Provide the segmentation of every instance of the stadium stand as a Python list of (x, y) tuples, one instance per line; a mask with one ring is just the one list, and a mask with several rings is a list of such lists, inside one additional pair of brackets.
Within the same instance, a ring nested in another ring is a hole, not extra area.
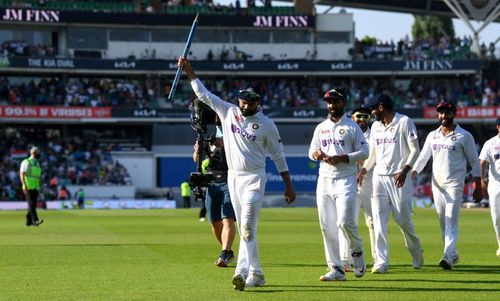
[(189, 84), (183, 76), (173, 101), (167, 100), (176, 66), (176, 59), (183, 47), (194, 14), (201, 13), (200, 23), (194, 38), (190, 56), (198, 73), (208, 87), (222, 98), (235, 102), (237, 91), (251, 83), (262, 95), (264, 108), (277, 123), (288, 153), (297, 158), (305, 157), (304, 147), (309, 143), (314, 127), (326, 114), (322, 93), (332, 87), (342, 87), (350, 92), (350, 108), (366, 103), (382, 92), (392, 94), (397, 108), (415, 120), (423, 137), (435, 124), (434, 105), (444, 99), (452, 101), (460, 108), (461, 123), (477, 136), (481, 144), (496, 113), (493, 109), (500, 104), (500, 65), (495, 47), (482, 46), (479, 54), (472, 54), (470, 37), (434, 38), (416, 40), (406, 37), (394, 42), (368, 39), (355, 40), (353, 16), (349, 13), (327, 14), (297, 13), (295, 7), (255, 4), (245, 7), (212, 5), (210, 1), (164, 1), (24, 1), (0, 0), (0, 10), (4, 14), (0, 21), (0, 71), (0, 139), (6, 142), (1, 147), (0, 180), (5, 184), (0, 195), (3, 200), (20, 198), (16, 175), (20, 157), (25, 155), (28, 144), (37, 143), (42, 147), (47, 171), (43, 182), (50, 186), (51, 179), (57, 178), (59, 184), (75, 184), (117, 186), (131, 185), (152, 195), (154, 191), (166, 187), (176, 187), (194, 168), (189, 157), (196, 134), (189, 126), (190, 118), (187, 108), (193, 97)]

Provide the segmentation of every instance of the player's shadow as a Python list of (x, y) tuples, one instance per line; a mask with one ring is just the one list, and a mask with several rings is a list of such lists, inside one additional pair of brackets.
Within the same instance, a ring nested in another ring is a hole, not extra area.
[[(352, 292), (354, 291), (359, 292), (428, 292), (473, 292), (496, 293), (500, 292), (500, 289), (494, 288), (461, 287), (457, 288), (447, 287), (429, 287), (425, 286), (411, 287), (403, 287), (400, 285), (379, 287), (369, 286), (347, 285), (344, 283), (335, 282), (331, 286), (326, 285), (267, 285), (263, 288), (246, 290), (249, 292), (262, 293), (272, 293), (296, 291), (305, 292), (315, 292), (332, 291), (337, 292), (341, 291)], [(391, 280), (398, 283), (400, 283), (407, 280)], [(495, 284), (499, 282), (494, 281), (484, 283)], [(439, 282), (452, 282), (456, 283), (458, 281), (436, 281)], [(436, 282), (431, 280), (430, 280), (427, 282)], [(482, 283), (484, 282), (474, 282), (475, 283)], [(413, 280), (416, 281), (423, 281), (419, 280)]]

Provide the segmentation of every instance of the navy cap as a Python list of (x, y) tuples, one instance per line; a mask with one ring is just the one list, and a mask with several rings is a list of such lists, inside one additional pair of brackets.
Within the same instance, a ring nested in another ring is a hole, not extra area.
[(496, 120), (496, 124), (497, 126), (500, 125), (500, 118), (499, 116)]
[(338, 100), (338, 99), (342, 100), (347, 101), (347, 96), (346, 92), (342, 89), (331, 89), (325, 93), (323, 98), (325, 101), (330, 100)]
[(244, 90), (239, 90), (238, 95), (237, 97), (242, 100), (249, 102), (258, 102), (261, 100), (261, 96), (257, 93), (252, 90), (254, 89), (248, 89)]
[(384, 108), (391, 109), (392, 111), (393, 106), (393, 102), (390, 96), (386, 94), (380, 94), (377, 98), (364, 106), (372, 109), (375, 108), (380, 105), (384, 106)]
[(371, 114), (372, 110), (370, 107), (367, 107), (363, 105), (359, 107), (358, 107), (353, 110), (352, 111), (353, 114), (357, 112), (366, 113)]
[(437, 106), (436, 108), (437, 112), (441, 112), (448, 111), (455, 113), (456, 113), (457, 110), (455, 105), (451, 103), (447, 102), (440, 102)]

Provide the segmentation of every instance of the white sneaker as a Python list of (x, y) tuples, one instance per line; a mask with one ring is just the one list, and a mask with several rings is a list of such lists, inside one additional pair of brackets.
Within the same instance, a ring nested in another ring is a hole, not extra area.
[(354, 273), (355, 277), (359, 278), (363, 276), (364, 275), (366, 271), (366, 267), (365, 263), (364, 256), (363, 252), (354, 252), (352, 254), (354, 269)]
[(336, 266), (324, 275), (320, 276), (319, 279), (321, 281), (346, 281), (346, 279), (344, 271), (339, 267)]
[(414, 255), (413, 258), (413, 268), (416, 269), (421, 269), (424, 263), (423, 250), (421, 250), (421, 251)]
[(236, 290), (243, 291), (245, 287), (245, 275), (241, 274), (235, 274), (232, 279), (233, 288)]
[(264, 275), (251, 273), (247, 279), (246, 280), (245, 286), (248, 287), (263, 287), (265, 284), (265, 280)]
[(496, 252), (496, 256), (499, 257), (500, 257), (500, 247)]
[(371, 270), (371, 273), (374, 274), (382, 274), (387, 273), (388, 269), (388, 267), (383, 265), (374, 265)]

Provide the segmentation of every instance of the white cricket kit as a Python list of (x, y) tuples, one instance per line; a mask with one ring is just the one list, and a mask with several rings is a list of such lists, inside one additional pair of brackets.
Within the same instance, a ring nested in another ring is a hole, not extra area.
[[(366, 173), (365, 177), (362, 183), (358, 188), (357, 198), (357, 202), (358, 208), (362, 207), (364, 211), (365, 221), (368, 228), (373, 229), (373, 225), (371, 204), (371, 200), (373, 188), (372, 187), (373, 169)], [(366, 141), (370, 141), (370, 127), (364, 133)], [(357, 215), (359, 215), (359, 208), (357, 211)]]
[(456, 248), (458, 237), (459, 216), (461, 205), (463, 201), (463, 194), (467, 163), (472, 167), (472, 177), (480, 177), (480, 168), (478, 156), (474, 139), (470, 133), (462, 128), (457, 124), (455, 130), (444, 136), (441, 127), (429, 133), (427, 137), (419, 157), (415, 163), (414, 170), (420, 173), (424, 168), (431, 156), (433, 160), (432, 167), (432, 187), (434, 202), (440, 223), (442, 236), (444, 243), (444, 256), (450, 263), (457, 256), (457, 252)]
[(313, 160), (312, 155), (317, 149), (330, 156), (348, 154), (349, 163), (340, 163), (333, 165), (320, 161), (319, 175), (316, 193), (320, 226), (323, 235), (325, 255), (328, 267), (332, 270), (335, 266), (342, 267), (339, 251), (339, 230), (348, 238), (351, 252), (363, 252), (363, 243), (359, 234), (355, 216), (356, 206), (356, 184), (357, 162), (368, 157), (368, 146), (361, 130), (358, 125), (344, 114), (337, 123), (329, 119), (322, 122), (315, 128), (309, 151), (309, 158)]
[[(355, 216), (356, 224), (358, 224), (358, 230), (359, 228), (359, 213), (362, 206), (366, 225), (369, 231), (371, 251), (372, 259), (375, 260), (375, 253), (373, 223), (371, 204), (372, 192), (373, 191), (372, 187), (373, 169), (367, 172), (361, 185), (357, 187), (357, 192)], [(339, 236), (340, 256), (343, 263), (350, 265), (351, 259), (351, 252), (348, 239), (344, 235), (342, 231), (339, 231)], [(370, 128), (368, 128), (363, 134), (367, 142), (370, 140)]]
[(388, 238), (388, 223), (390, 210), (392, 211), (394, 220), (399, 226), (404, 236), (406, 246), (413, 258), (417, 257), (422, 250), (420, 241), (415, 232), (411, 216), (411, 198), (412, 180), (409, 172), (402, 188), (398, 188), (394, 181), (394, 176), (403, 169), (410, 155), (409, 142), (418, 139), (415, 124), (406, 116), (395, 112), (393, 119), (386, 127), (381, 121), (375, 121), (371, 127), (370, 150), (375, 151), (376, 163), (374, 168), (372, 208), (375, 237), (375, 252), (376, 258), (374, 266), (388, 268), (389, 261)]
[[(367, 172), (361, 185), (358, 186), (357, 199), (356, 221), (358, 222), (359, 218), (359, 213), (361, 206), (363, 209), (365, 219), (365, 223), (368, 228), (369, 233), (372, 258), (374, 262), (376, 260), (375, 251), (374, 225), (373, 220), (372, 207), (371, 202), (372, 204), (373, 183), (372, 185), (373, 177), (373, 168)], [(370, 135), (371, 131), (369, 127), (364, 133), (365, 139), (370, 142)]]
[(500, 252), (500, 136), (498, 135), (485, 142), (480, 154), (479, 159), (489, 162), (489, 168), (488, 175), (489, 179), (488, 186), (488, 193), (492, 219), (497, 239), (498, 246), (497, 257)]
[(240, 243), (236, 273), (246, 275), (250, 273), (263, 274), (258, 254), (257, 233), (257, 225), (264, 195), (266, 180), (265, 165), (266, 157), (269, 153), (279, 173), (288, 171), (282, 143), (277, 129), (273, 121), (268, 118), (260, 111), (252, 116), (244, 117), (239, 107), (221, 99), (207, 90), (200, 80), (196, 79), (191, 82), (192, 89), (200, 100), (205, 103), (215, 111), (221, 120), (224, 134), (223, 138), (228, 167), (228, 186), (232, 203), (236, 216), (240, 238)]
[(472, 170), (471, 172), (473, 177), (480, 177), (480, 169), (477, 151), (474, 139), (470, 133), (462, 128), (457, 124), (455, 130), (444, 137), (440, 127), (429, 133), (420, 154), (413, 169), (420, 173), (432, 156), (433, 162), (432, 166), (433, 172), (432, 180), (435, 185), (444, 189), (457, 187), (463, 191), (466, 172), (467, 163), (471, 164)]
[(376, 164), (374, 170), (374, 174), (379, 175), (394, 175), (403, 169), (408, 158), (409, 154), (409, 147), (407, 141), (418, 140), (417, 131), (414, 122), (406, 116), (395, 112), (392, 122), (385, 127), (381, 121), (375, 121), (372, 126), (370, 139), (369, 143), (371, 147), (376, 147)]

